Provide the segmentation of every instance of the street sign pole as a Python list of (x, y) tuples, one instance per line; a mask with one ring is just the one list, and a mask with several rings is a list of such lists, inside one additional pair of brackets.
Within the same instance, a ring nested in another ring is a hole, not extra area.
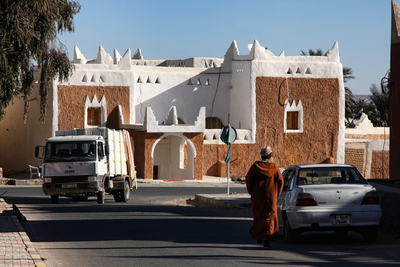
[(230, 191), (229, 193), (230, 189), (229, 191), (230, 181), (230, 175), (229, 177), (230, 171), (230, 160), (227, 164), (227, 198), (229, 198), (229, 195)]
[(227, 196), (229, 199), (229, 195), (230, 175), (230, 163), (231, 147), (231, 143), (232, 143), (236, 140), (237, 134), (235, 128), (228, 124), (228, 126), (226, 126), (221, 130), (220, 139), (225, 143), (228, 145), (228, 152), (225, 161), (227, 164)]

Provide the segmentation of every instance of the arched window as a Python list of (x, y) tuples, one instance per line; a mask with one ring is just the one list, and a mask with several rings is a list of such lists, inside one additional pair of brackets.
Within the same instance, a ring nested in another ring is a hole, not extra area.
[(209, 117), (207, 118), (206, 119), (206, 129), (221, 129), (223, 128), (223, 124), (222, 124), (221, 120), (215, 117)]

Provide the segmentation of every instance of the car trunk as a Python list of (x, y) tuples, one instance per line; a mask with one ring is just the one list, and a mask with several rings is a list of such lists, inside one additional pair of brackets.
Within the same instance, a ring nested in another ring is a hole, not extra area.
[(372, 186), (365, 184), (362, 185), (358, 184), (326, 184), (322, 185), (317, 185), (301, 186), (304, 193), (308, 193), (312, 195), (317, 203), (319, 207), (339, 207), (360, 205), (366, 193), (372, 190)]

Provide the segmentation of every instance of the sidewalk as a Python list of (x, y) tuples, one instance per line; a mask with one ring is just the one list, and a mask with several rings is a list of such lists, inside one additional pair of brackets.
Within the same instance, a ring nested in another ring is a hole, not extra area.
[(27, 266), (46, 266), (38, 253), (35, 249), (20, 223), (16, 215), (18, 212), (13, 209), (13, 206), (5, 202), (4, 199), (0, 198), (0, 209), (2, 213), (0, 215), (0, 266), (8, 266), (12, 267)]

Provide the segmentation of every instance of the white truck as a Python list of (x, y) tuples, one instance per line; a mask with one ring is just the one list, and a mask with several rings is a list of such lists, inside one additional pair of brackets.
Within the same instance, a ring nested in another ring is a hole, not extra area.
[(136, 174), (133, 157), (131, 142), (128, 131), (122, 130), (114, 130), (103, 127), (79, 129), (61, 131), (56, 131), (56, 136), (47, 139), (46, 146), (36, 146), (35, 152), (35, 156), (44, 160), (42, 167), (43, 184), (42, 188), (45, 195), (50, 195), (52, 204), (58, 204), (60, 195), (80, 199), (86, 199), (91, 196), (97, 196), (97, 201), (100, 205), (104, 203), (105, 193), (109, 193), (113, 195), (116, 202), (127, 202), (130, 197), (130, 191), (137, 188)]

